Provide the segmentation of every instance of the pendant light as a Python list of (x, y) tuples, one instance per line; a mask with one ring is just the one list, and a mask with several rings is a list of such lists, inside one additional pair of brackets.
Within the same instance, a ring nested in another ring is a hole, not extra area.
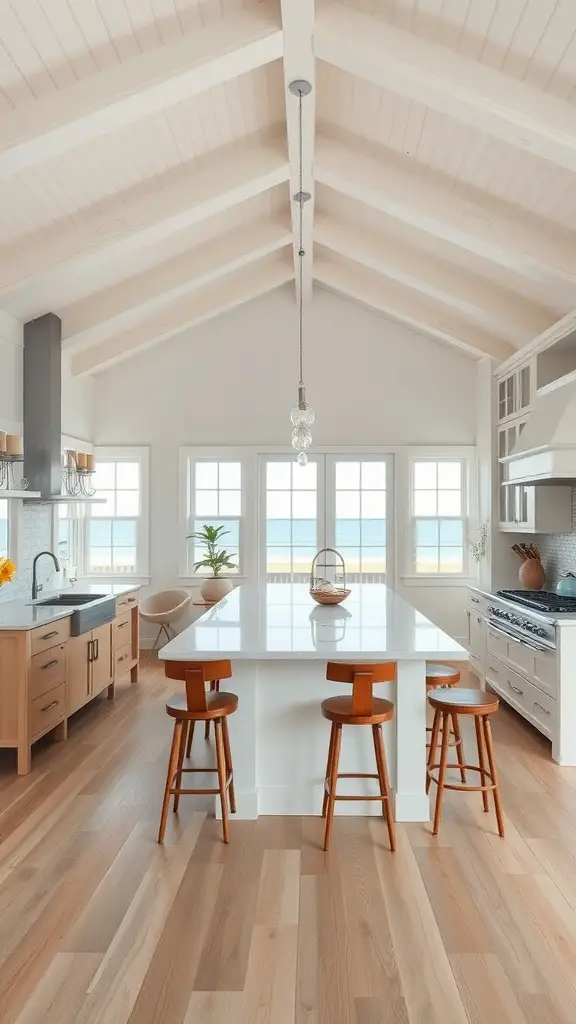
[(310, 94), (312, 87), (307, 80), (295, 80), (289, 84), (289, 91), (298, 98), (299, 191), (292, 197), (298, 204), (299, 241), (298, 258), (299, 291), (298, 300), (299, 373), (297, 401), (290, 414), (293, 426), (292, 435), (292, 445), (298, 453), (297, 462), (303, 467), (307, 462), (307, 450), (312, 443), (311, 427), (314, 421), (314, 410), (307, 404), (303, 373), (303, 268), (305, 253), (303, 245), (303, 207), (311, 198), (311, 193), (303, 191), (303, 134), (302, 103), (303, 97)]

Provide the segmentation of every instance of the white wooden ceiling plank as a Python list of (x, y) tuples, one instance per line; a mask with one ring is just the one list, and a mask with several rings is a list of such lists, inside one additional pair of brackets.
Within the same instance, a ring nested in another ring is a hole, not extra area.
[(468, 248), (482, 256), (526, 274), (557, 276), (576, 284), (576, 256), (569, 232), (551, 229), (544, 223), (494, 201), (485, 195), (482, 205), (438, 185), (433, 179), (422, 174), (406, 174), (400, 164), (386, 163), (324, 137), (316, 137), (316, 179), (321, 183), (464, 248)]
[(4, 294), (22, 285), (32, 283), (35, 277), (51, 267), (93, 254), (106, 257), (106, 249), (119, 253), (155, 241), (287, 180), (288, 168), (285, 155), (276, 145), (256, 146), (247, 139), (244, 145), (222, 150), (190, 166), (179, 168), (158, 179), (138, 186), (122, 196), (102, 204), (102, 210), (97, 216), (89, 210), (83, 218), (81, 227), (74, 228), (68, 223), (59, 223), (54, 229), (34, 234), (0, 252), (0, 293)]
[(31, 92), (34, 97), (49, 94), (55, 91), (55, 85), (41, 57), (24, 31), (11, 6), (3, 6), (0, 21), (0, 45), (8, 57), (8, 62), (5, 66), (6, 77), (1, 80), (0, 84), (16, 102), (21, 102), (27, 91)]
[(524, 11), (515, 31), (513, 40), (504, 56), (501, 65), (501, 71), (518, 79), (524, 79), (529, 66), (533, 60), (540, 61), (535, 55), (538, 45), (553, 15), (558, 0), (541, 0), (537, 3), (527, 0)]
[(480, 51), (479, 58), (482, 63), (499, 71), (508, 50), (513, 45), (518, 26), (522, 19), (528, 0), (499, 0), (490, 22), (488, 30)]
[(107, 70), (116, 67), (119, 63), (118, 52), (112, 40), (96, 4), (87, 0), (77, 0), (73, 5), (73, 12), (79, 28), (84, 37), (89, 48), (92, 53), (100, 71)]
[(74, 8), (65, 0), (51, 0), (49, 11), (46, 12), (72, 67), (77, 78), (83, 78), (98, 71), (98, 66), (74, 15)]
[(463, 59), (460, 55), (410, 34), (398, 31), (378, 19), (366, 17), (333, 3), (320, 9), (316, 22), (315, 50), (318, 56), (344, 70), (424, 103), (445, 114), (566, 168), (573, 173), (576, 169), (576, 128), (573, 109), (570, 105), (478, 63)]
[(431, 302), (418, 294), (414, 289), (407, 288), (390, 281), (350, 260), (339, 258), (335, 260), (320, 252), (314, 267), (314, 278), (326, 286), (370, 308), (383, 313), (426, 334), (477, 358), (487, 355), (497, 359), (505, 359), (514, 353), (513, 346), (468, 323), (440, 303)]
[(69, 60), (68, 55), (55, 31), (50, 18), (43, 5), (36, 0), (19, 0), (14, 6), (15, 14), (22, 29), (33, 46), (57, 89), (66, 88), (76, 81), (77, 77)]
[[(314, 0), (281, 0), (281, 7), (284, 49), (283, 60), (286, 126), (290, 169), (290, 185), (293, 238), (293, 254), (297, 301), (310, 302), (312, 295), (313, 232), (314, 206), (314, 143), (316, 127), (316, 86), (314, 44)], [(299, 177), (300, 144), (299, 139), (299, 99), (289, 91), (290, 82), (299, 79), (306, 80), (312, 85), (312, 91), (302, 98), (302, 144), (303, 190), (311, 194), (310, 200), (302, 205), (302, 249), (306, 255), (299, 257), (300, 206), (293, 198), (300, 188)]]
[[(532, 58), (525, 73), (525, 81), (533, 87), (541, 89), (549, 89), (560, 63), (565, 63), (563, 74), (567, 73), (573, 84), (574, 78), (574, 61), (568, 62), (567, 56), (576, 31), (576, 9), (571, 0), (560, 0), (558, 6), (554, 5), (551, 16), (542, 33)], [(546, 0), (547, 7), (551, 0)]]
[(286, 283), (293, 275), (293, 266), (285, 260), (266, 260), (235, 272), (228, 278), (211, 285), (152, 316), (142, 324), (97, 346), (73, 354), (71, 360), (72, 375), (79, 375), (98, 372), (119, 361), (133, 356), (147, 348), (224, 312), (235, 308)]
[(268, 220), (251, 223), (248, 230), (243, 225), (190, 249), (167, 261), (62, 309), (55, 309), (62, 321), (64, 347), (71, 348), (86, 347), (133, 326), (161, 305), (173, 302), (186, 294), (247, 265), (271, 256), (291, 244), (291, 232), (286, 224)]
[(120, 62), (126, 61), (138, 56), (141, 51), (137, 41), (124, 3), (119, 3), (115, 0), (98, 0), (99, 12), (107, 34)]
[(463, 56), (478, 60), (481, 52), (482, 46), (487, 34), (499, 0), (470, 0), (468, 8), (458, 43), (458, 52)]
[(91, 139), (126, 127), (135, 120), (147, 118), (186, 97), (196, 96), (220, 82), (233, 78), (279, 57), (282, 51), (282, 34), (274, 23), (259, 17), (250, 17), (234, 22), (223, 22), (212, 31), (162, 47), (109, 70), (107, 74), (92, 76), (43, 101), (30, 105), (24, 119), (16, 110), (0, 124), (0, 174), (10, 175), (37, 161), (56, 156)]

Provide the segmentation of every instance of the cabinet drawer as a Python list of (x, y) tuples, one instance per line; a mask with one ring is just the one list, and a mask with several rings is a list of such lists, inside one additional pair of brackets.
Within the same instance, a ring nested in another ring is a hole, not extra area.
[(113, 620), (113, 648), (115, 652), (124, 646), (131, 644), (131, 636), (132, 632), (131, 625), (131, 613), (129, 612)]
[(65, 684), (62, 684), (30, 702), (30, 730), (32, 739), (60, 723), (66, 718)]
[(123, 616), (125, 612), (130, 610), (138, 605), (139, 601), (139, 596), (137, 591), (136, 591), (117, 598), (116, 603), (116, 616)]
[(35, 655), (67, 641), (70, 635), (70, 618), (65, 618), (33, 630), (31, 640), (31, 654)]
[(129, 643), (117, 649), (117, 650), (114, 654), (114, 674), (115, 678), (119, 678), (122, 674), (126, 672), (131, 668), (133, 659), (132, 657), (131, 644)]
[(66, 676), (66, 645), (62, 644), (32, 657), (29, 690), (29, 695), (31, 700), (35, 699), (48, 691), (65, 682)]
[(527, 644), (505, 636), (489, 627), (487, 633), (487, 652), (491, 655), (525, 677), (539, 689), (556, 700), (558, 690), (557, 673), (557, 657), (555, 651), (539, 651)]
[(469, 591), (468, 596), (468, 607), (471, 613), (476, 614), (484, 615), (486, 611), (487, 600), (483, 595)]
[(489, 657), (486, 672), (486, 680), (492, 688), (508, 703), (545, 735), (551, 738), (556, 718), (556, 702), (549, 696), (540, 691), (537, 687), (502, 663)]

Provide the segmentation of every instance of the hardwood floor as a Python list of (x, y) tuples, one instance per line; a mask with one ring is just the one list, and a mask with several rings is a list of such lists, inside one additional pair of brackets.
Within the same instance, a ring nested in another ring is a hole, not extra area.
[[(321, 818), (262, 818), (257, 822), (231, 822), (231, 846), (222, 845), (219, 826), (193, 798), (182, 798), (178, 820), (171, 814), (164, 848), (155, 844), (171, 726), (161, 702), (168, 691), (157, 665), (150, 667), (138, 687), (118, 687), (115, 703), (99, 700), (72, 720), (67, 745), (40, 744), (31, 776), (17, 778), (8, 752), (0, 760), (0, 1017), (2, 1024), (417, 1024), (573, 1024), (576, 1019), (576, 769), (558, 769), (550, 760), (548, 745), (509, 711), (502, 710), (493, 724), (508, 835), (498, 838), (493, 814), (483, 815), (480, 796), (447, 792), (441, 834), (432, 838), (429, 826), (397, 826), (397, 854), (390, 854), (382, 819), (336, 818), (330, 855), (321, 853)], [(196, 737), (194, 750), (206, 754), (202, 739)], [(472, 754), (472, 735), (464, 736)]]

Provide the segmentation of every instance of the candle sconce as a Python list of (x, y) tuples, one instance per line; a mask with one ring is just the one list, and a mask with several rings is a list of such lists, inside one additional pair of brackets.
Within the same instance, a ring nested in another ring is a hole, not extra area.
[(92, 478), (95, 472), (93, 455), (74, 451), (68, 450), (63, 453), (62, 468), (63, 489), (71, 498), (78, 497), (94, 497), (96, 490), (92, 483)]
[(0, 431), (0, 491), (22, 491), (28, 487), (28, 481), (22, 476), (22, 471), (18, 472), (17, 467), (22, 467), (24, 461), (22, 437)]

